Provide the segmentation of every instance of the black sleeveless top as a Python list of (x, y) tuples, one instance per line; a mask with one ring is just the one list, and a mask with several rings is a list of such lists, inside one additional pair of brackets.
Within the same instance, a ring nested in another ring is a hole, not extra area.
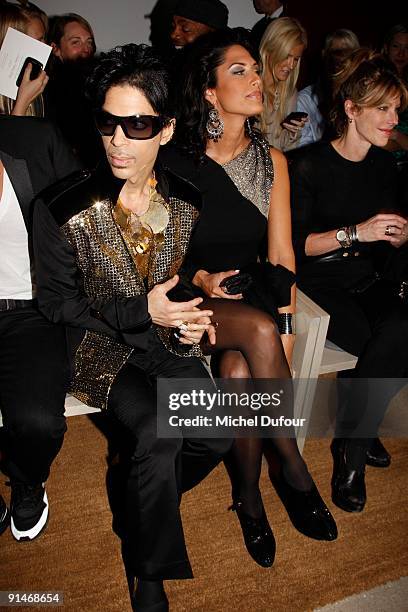
[(191, 158), (179, 153), (174, 147), (168, 147), (163, 153), (162, 160), (165, 165), (187, 179), (198, 188), (202, 196), (202, 208), (199, 220), (191, 238), (187, 259), (197, 269), (203, 269), (211, 273), (235, 269), (243, 270), (266, 253), (267, 224), (270, 192), (273, 181), (273, 167), (267, 142), (256, 135), (238, 156), (229, 162), (222, 165), (205, 156), (203, 162), (196, 164)]

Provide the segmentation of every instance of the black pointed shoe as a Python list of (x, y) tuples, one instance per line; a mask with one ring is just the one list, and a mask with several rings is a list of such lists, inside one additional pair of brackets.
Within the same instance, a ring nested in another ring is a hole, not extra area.
[(336, 523), (328, 508), (321, 497), (315, 484), (313, 483), (311, 489), (307, 491), (298, 490), (289, 485), (281, 472), (279, 477), (272, 480), (278, 494), (287, 511), (289, 517), (294, 527), (302, 534), (313, 539), (327, 541), (332, 541), (337, 539), (338, 533)]
[(331, 446), (334, 463), (332, 482), (332, 500), (335, 505), (348, 512), (361, 512), (364, 508), (366, 501), (365, 472), (364, 467), (360, 470), (351, 469), (347, 466), (345, 456), (346, 448), (346, 444), (344, 440), (334, 439)]
[(374, 438), (372, 442), (371, 447), (367, 450), (366, 457), (366, 464), (373, 467), (382, 468), (386, 468), (390, 465), (391, 461), (391, 456), (385, 448), (379, 438)]
[(249, 554), (258, 565), (266, 568), (272, 566), (274, 561), (276, 550), (276, 544), (274, 536), (263, 507), (262, 511), (262, 515), (260, 519), (253, 518), (247, 514), (242, 509), (242, 503), (238, 501), (233, 504), (230, 509), (236, 511), (241, 527), (244, 539), (245, 545)]

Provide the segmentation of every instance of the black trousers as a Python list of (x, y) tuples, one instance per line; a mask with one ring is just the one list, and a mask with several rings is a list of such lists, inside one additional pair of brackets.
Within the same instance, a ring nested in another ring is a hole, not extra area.
[(173, 378), (202, 378), (202, 385), (213, 389), (208, 375), (202, 363), (196, 358), (178, 357), (166, 350), (156, 336), (152, 334), (148, 352), (141, 355), (134, 354), (120, 372), (111, 389), (108, 408), (131, 434), (132, 443), (130, 464), (126, 480), (124, 529), (122, 534), (124, 557), (132, 574), (144, 579), (180, 579), (193, 577), (186, 549), (179, 507), (182, 493), (198, 484), (220, 461), (231, 445), (232, 440), (218, 439), (166, 439), (157, 437), (156, 395), (155, 380), (160, 377)]
[(50, 323), (33, 308), (0, 312), (0, 406), (4, 425), (0, 444), (5, 456), (4, 470), (10, 478), (31, 484), (45, 481), (48, 477), (51, 464), (61, 447), (66, 427), (64, 412), (65, 397), (68, 381), (68, 366), (64, 328)]
[[(358, 356), (358, 361), (354, 371), (344, 372), (345, 376), (353, 379), (343, 391), (338, 416), (337, 431), (339, 436), (350, 435), (355, 438), (363, 437), (366, 441), (358, 440), (359, 446), (369, 446), (368, 437), (375, 437), (386, 411), (389, 402), (402, 386), (401, 379), (406, 378), (408, 369), (408, 305), (400, 300), (394, 287), (383, 281), (379, 281), (361, 293), (353, 293), (340, 288), (312, 288), (300, 285), (302, 289), (315, 301), (330, 314), (328, 338), (342, 348)], [(365, 453), (363, 448), (361, 456)]]

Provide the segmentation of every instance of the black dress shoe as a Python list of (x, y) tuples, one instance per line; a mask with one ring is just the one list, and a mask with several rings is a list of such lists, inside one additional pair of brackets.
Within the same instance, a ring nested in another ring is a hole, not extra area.
[(0, 494), (0, 535), (6, 530), (10, 522), (10, 514), (6, 504), (4, 500)]
[(334, 519), (319, 493), (315, 484), (313, 483), (311, 489), (307, 491), (297, 490), (287, 483), (281, 471), (279, 478), (271, 479), (280, 498), (286, 509), (293, 526), (301, 533), (306, 536), (317, 540), (332, 541), (337, 539), (338, 533), (336, 523)]
[(271, 567), (274, 561), (276, 550), (276, 544), (274, 536), (270, 526), (264, 508), (262, 511), (262, 515), (260, 519), (253, 518), (243, 511), (241, 502), (236, 502), (229, 509), (236, 511), (241, 527), (246, 547), (249, 554), (257, 564), (263, 567)]
[(366, 464), (375, 467), (381, 468), (385, 468), (389, 466), (391, 462), (391, 457), (383, 445), (379, 438), (375, 438), (372, 442), (371, 447), (367, 450), (366, 459)]
[(332, 482), (332, 500), (335, 505), (348, 512), (361, 512), (364, 508), (366, 501), (365, 472), (364, 467), (360, 470), (351, 469), (347, 466), (345, 457), (346, 449), (346, 444), (344, 440), (340, 440), (334, 439), (331, 446), (334, 463)]

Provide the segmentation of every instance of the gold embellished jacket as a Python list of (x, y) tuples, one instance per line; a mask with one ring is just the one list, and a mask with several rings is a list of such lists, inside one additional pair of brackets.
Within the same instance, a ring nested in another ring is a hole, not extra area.
[[(199, 212), (201, 201), (200, 195), (192, 185), (172, 173), (156, 170), (159, 191), (167, 204), (169, 219), (160, 248), (151, 253), (147, 277), (141, 276), (122, 231), (113, 218), (113, 209), (123, 183), (113, 178), (106, 180), (107, 167), (104, 177), (100, 172), (95, 174), (84, 171), (58, 184), (42, 195), (42, 201), (35, 207), (34, 228), (34, 246), (37, 263), (37, 291), (40, 308), (50, 320), (87, 331), (75, 352), (74, 371), (70, 392), (89, 405), (105, 409), (111, 384), (133, 350), (146, 351), (149, 334), (155, 330), (168, 350), (177, 353), (177, 345), (171, 342), (171, 330), (154, 326), (147, 310), (147, 292), (155, 285), (165, 281), (179, 271), (189, 243), (189, 239)], [(186, 355), (200, 355), (199, 348), (195, 346)]]

